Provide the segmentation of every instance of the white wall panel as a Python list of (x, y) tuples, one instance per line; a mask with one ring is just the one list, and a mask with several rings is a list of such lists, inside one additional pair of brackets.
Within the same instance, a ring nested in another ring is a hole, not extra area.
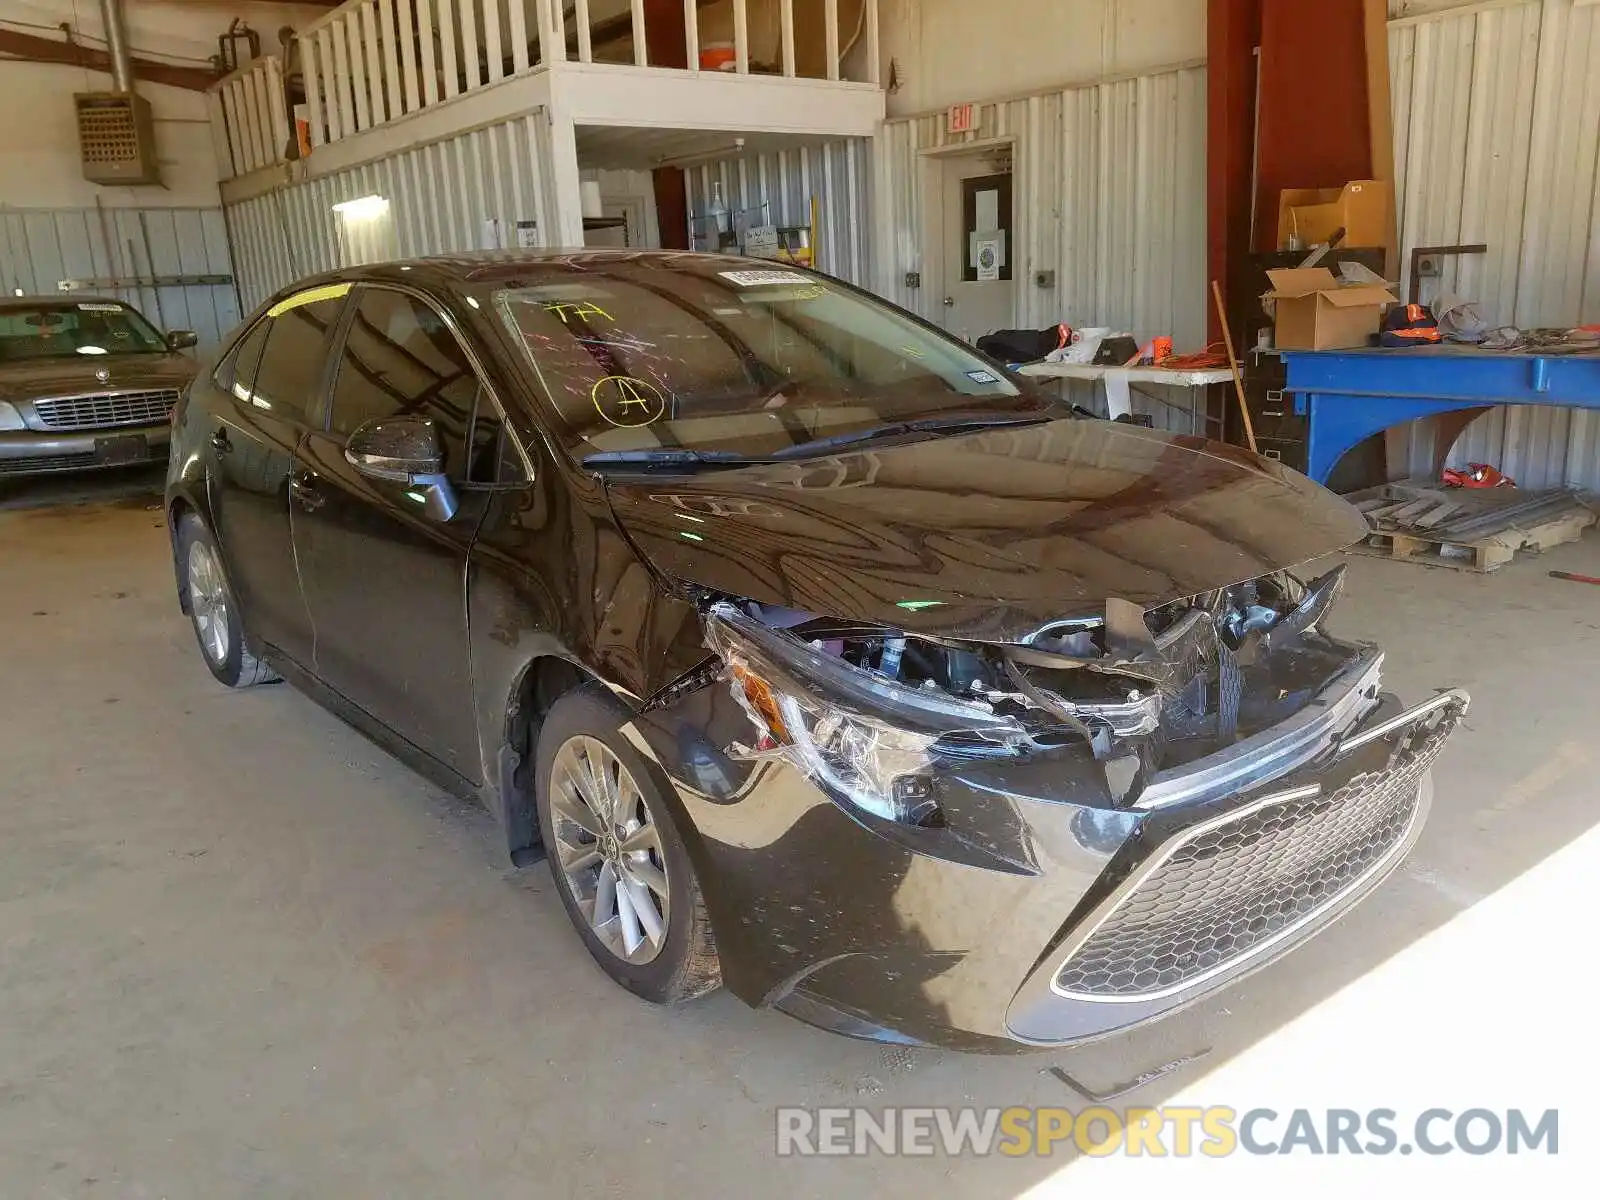
[(1003, 3), (975, 3), (971, 0), (881, 0), (882, 40), (885, 56), (894, 60), (900, 87), (888, 100), (891, 116), (938, 110), (957, 102), (980, 101), (1164, 69), (1204, 59), (1206, 52), (1205, 4), (1200, 0), (1007, 0)]
[[(919, 289), (906, 286), (907, 272), (924, 272), (924, 165), (930, 154), (1000, 139), (1013, 143), (1016, 310), (1018, 327), (1044, 327), (1058, 322), (1126, 328), (1143, 337), (1170, 333), (1179, 348), (1199, 349), (1205, 334), (1205, 77), (1203, 68), (1185, 68), (979, 106), (977, 133), (949, 135), (944, 114), (887, 123), (879, 140), (876, 290), (930, 318), (942, 281), (925, 276)], [(1055, 288), (1036, 287), (1036, 272), (1055, 271)]]
[(705, 214), (710, 207), (713, 181), (720, 181), (723, 199), (732, 211), (767, 204), (772, 222), (779, 225), (807, 225), (813, 195), (818, 199), (818, 243), (815, 249), (817, 269), (862, 286), (872, 286), (868, 231), (871, 221), (870, 142), (865, 139), (843, 139), (835, 141), (762, 154), (748, 154), (701, 164), (686, 170), (690, 214)]
[(539, 111), (418, 146), (350, 170), (302, 182), (226, 207), (237, 255), (240, 296), (247, 312), (280, 288), (301, 277), (343, 265), (334, 204), (371, 194), (388, 198), (396, 254), (403, 258), (494, 248), (496, 236), (486, 223), (498, 219), (500, 244), (515, 247), (517, 220), (536, 220), (541, 237), (551, 228), (545, 214), (552, 210), (546, 189), (549, 173), (542, 169), (540, 143), (548, 141), (543, 111)]
[(93, 292), (112, 295), (133, 305), (164, 329), (193, 329), (199, 336), (202, 348), (209, 347), (239, 319), (232, 283), (156, 287), (150, 282), (159, 276), (228, 276), (233, 272), (220, 208), (95, 209), (91, 208), (24, 209), (0, 207), (0, 286), (6, 293), (55, 294), (62, 280), (116, 279), (120, 284), (95, 286)]
[[(1445, 259), (1442, 279), (1424, 282), (1423, 300), (1431, 302), (1444, 290), (1479, 302), (1489, 322), (1533, 328), (1600, 321), (1600, 190), (1600, 6), (1564, 0), (1527, 0), (1392, 23), (1389, 34), (1397, 166), (1397, 196), (1403, 264), (1415, 246), (1485, 242), (1488, 254)], [(1600, 453), (1593, 421), (1563, 408), (1497, 409), (1470, 425), (1449, 456), (1449, 462), (1490, 461), (1529, 486), (1573, 485), (1600, 489)], [(1419, 427), (1413, 439), (1412, 467), (1428, 464), (1431, 432)]]

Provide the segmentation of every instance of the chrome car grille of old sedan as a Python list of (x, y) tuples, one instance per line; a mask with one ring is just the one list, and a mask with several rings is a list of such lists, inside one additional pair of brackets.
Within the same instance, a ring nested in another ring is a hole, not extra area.
[(86, 430), (159, 424), (169, 421), (179, 395), (178, 389), (161, 389), (85, 395), (35, 400), (33, 407), (41, 425), (52, 430)]
[(1055, 977), (1054, 990), (1065, 997), (1106, 1002), (1136, 1002), (1173, 994), (1238, 965), (1310, 923), (1396, 860), (1422, 807), (1424, 778), (1455, 723), (1453, 718), (1416, 731), (1397, 752), (1386, 769), (1358, 775), (1331, 792), (1310, 788), (1293, 790), (1188, 829), (1161, 846), (1124, 887), (1120, 900), (1067, 958)]

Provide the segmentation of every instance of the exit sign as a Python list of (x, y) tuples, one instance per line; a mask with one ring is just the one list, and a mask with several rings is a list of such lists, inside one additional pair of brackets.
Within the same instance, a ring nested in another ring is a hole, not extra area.
[(976, 119), (975, 106), (970, 103), (952, 105), (949, 109), (947, 116), (947, 130), (950, 134), (972, 132), (976, 127)]

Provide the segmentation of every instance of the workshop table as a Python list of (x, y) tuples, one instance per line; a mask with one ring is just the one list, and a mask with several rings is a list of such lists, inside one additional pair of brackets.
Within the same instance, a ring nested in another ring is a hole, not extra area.
[(1464, 427), (1485, 410), (1499, 405), (1547, 405), (1600, 409), (1600, 353), (1494, 352), (1464, 345), (1404, 349), (1280, 350), (1288, 371), (1285, 391), (1292, 395), (1295, 413), (1307, 418), (1308, 476), (1325, 484), (1341, 457), (1364, 440), (1399, 424), (1422, 418), (1439, 418), (1435, 471)]
[[(1099, 382), (1104, 386), (1108, 416), (1112, 418), (1131, 414), (1130, 390), (1141, 390), (1134, 385), (1153, 384), (1167, 387), (1200, 388), (1232, 381), (1232, 373), (1226, 369), (1180, 370), (1157, 367), (1125, 367), (1044, 361), (1023, 366), (1019, 372), (1029, 378)], [(1190, 407), (1191, 414), (1198, 412), (1198, 423), (1207, 419), (1206, 412)], [(1161, 397), (1151, 397), (1162, 403)]]

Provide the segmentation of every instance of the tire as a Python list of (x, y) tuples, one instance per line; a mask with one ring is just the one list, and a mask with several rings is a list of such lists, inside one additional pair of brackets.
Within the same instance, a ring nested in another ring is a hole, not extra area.
[(280, 677), (246, 647), (238, 606), (222, 569), (222, 560), (212, 534), (199, 517), (191, 511), (181, 518), (178, 537), (180, 567), (184, 570), (190, 615), (202, 657), (215, 678), (230, 688), (242, 688), (279, 681)]
[[(569, 916), (595, 961), (614, 981), (644, 999), (663, 1006), (682, 1003), (720, 987), (720, 966), (704, 899), (685, 846), (662, 794), (666, 782), (619, 732), (629, 714), (597, 685), (567, 693), (553, 705), (540, 730), (536, 753), (536, 804), (539, 826), (556, 889)], [(613, 878), (608, 892), (602, 878), (608, 870)], [(587, 790), (596, 802), (584, 801)], [(589, 788), (577, 786), (586, 777)]]

